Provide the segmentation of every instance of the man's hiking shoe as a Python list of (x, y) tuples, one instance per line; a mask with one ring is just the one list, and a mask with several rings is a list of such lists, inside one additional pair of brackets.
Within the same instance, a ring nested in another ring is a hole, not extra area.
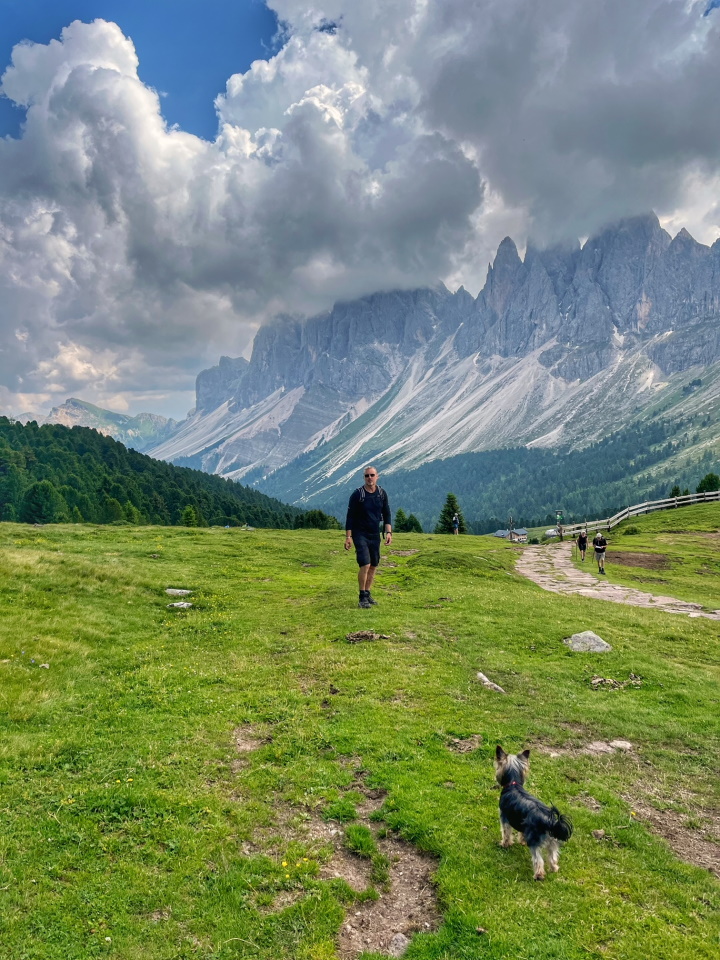
[(370, 609), (372, 605), (371, 600), (366, 596), (364, 596), (359, 599), (358, 607), (364, 609)]
[(371, 606), (372, 605), (377, 605), (377, 601), (373, 598), (369, 591), (368, 591), (367, 595), (367, 599)]

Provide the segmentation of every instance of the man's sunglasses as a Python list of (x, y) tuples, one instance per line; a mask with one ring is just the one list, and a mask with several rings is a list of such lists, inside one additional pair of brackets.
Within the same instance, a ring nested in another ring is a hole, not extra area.
[(376, 476), (376, 474), (371, 474), (367, 473), (369, 474), (364, 474), (364, 477), (367, 478), (371, 478)]

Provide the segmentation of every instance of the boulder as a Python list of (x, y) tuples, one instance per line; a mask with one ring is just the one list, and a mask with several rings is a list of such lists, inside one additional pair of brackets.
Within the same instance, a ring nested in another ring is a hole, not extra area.
[(612, 650), (612, 646), (593, 632), (588, 630), (573, 635), (563, 640), (563, 643), (575, 652), (608, 652)]

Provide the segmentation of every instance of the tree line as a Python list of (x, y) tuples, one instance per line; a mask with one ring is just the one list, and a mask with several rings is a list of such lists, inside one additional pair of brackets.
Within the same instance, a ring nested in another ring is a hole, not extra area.
[(286, 504), (232, 480), (159, 461), (130, 449), (90, 428), (54, 425), (21, 424), (0, 416), (0, 520), (33, 523), (78, 522), (205, 526), (209, 525), (290, 528), (317, 527), (324, 529), (339, 528), (337, 520), (319, 510), (306, 511)]

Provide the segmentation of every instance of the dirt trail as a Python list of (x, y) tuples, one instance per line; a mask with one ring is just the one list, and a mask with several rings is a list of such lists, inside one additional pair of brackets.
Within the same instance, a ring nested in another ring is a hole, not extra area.
[[(599, 599), (699, 618), (720, 620), (720, 611), (704, 611), (701, 605), (680, 600), (671, 597), (651, 594), (636, 589), (614, 584), (599, 578), (584, 570), (578, 570), (571, 561), (572, 541), (542, 546), (530, 546), (524, 550), (516, 565), (517, 571), (548, 591), (564, 594), (576, 594), (595, 599)], [(592, 561), (589, 556), (585, 562), (592, 570)]]

